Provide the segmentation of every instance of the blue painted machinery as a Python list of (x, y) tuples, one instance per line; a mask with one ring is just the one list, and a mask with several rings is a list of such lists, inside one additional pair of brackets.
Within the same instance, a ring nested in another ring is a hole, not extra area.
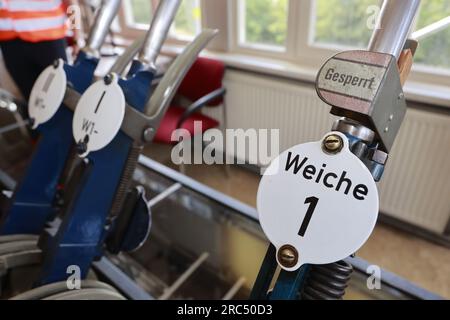
[[(37, 284), (41, 285), (66, 279), (68, 267), (75, 265), (80, 269), (81, 277), (85, 278), (94, 259), (101, 257), (105, 249), (115, 252), (135, 249), (147, 238), (150, 225), (150, 211), (141, 188), (129, 191), (132, 175), (144, 143), (151, 141), (162, 118), (181, 81), (199, 53), (215, 35), (215, 31), (204, 31), (177, 57), (162, 79), (155, 91), (151, 92), (152, 82), (156, 73), (155, 62), (180, 2), (179, 0), (162, 1), (155, 15), (138, 60), (134, 61), (126, 79), (121, 79), (114, 73), (109, 74), (101, 81), (92, 86), (103, 87), (119, 85), (127, 102), (118, 132), (103, 148), (89, 150), (95, 144), (95, 130), (87, 132), (85, 127), (80, 129), (87, 134), (76, 141), (79, 154), (84, 157), (80, 170), (81, 174), (71, 200), (64, 209), (60, 220), (55, 220), (44, 232), (40, 239), (39, 244), (43, 252), (43, 264)], [(112, 106), (106, 103), (102, 104), (102, 99), (108, 100), (107, 88), (102, 95), (101, 91), (93, 104), (77, 105), (76, 114), (82, 108), (92, 116), (98, 112), (113, 112)], [(111, 123), (110, 119), (97, 118), (96, 128), (102, 127), (105, 123)], [(78, 103), (83, 102), (83, 95)]]
[[(201, 51), (218, 31), (205, 30), (175, 59), (154, 91), (150, 90), (156, 74), (155, 63), (181, 0), (167, 0), (160, 4), (145, 39), (138, 39), (116, 62), (108, 75), (104, 79), (89, 86), (98, 60), (87, 52), (81, 54), (73, 68), (64, 66), (69, 81), (64, 95), (64, 108), (59, 108), (46, 125), (65, 125), (64, 135), (55, 128), (53, 134), (64, 149), (64, 157), (58, 157), (58, 167), (53, 169), (46, 195), (46, 211), (42, 210), (38, 221), (27, 218), (34, 213), (30, 210), (20, 214), (14, 213), (7, 216), (5, 227), (10, 235), (0, 237), (0, 256), (10, 267), (39, 263), (39, 276), (34, 281), (35, 288), (21, 297), (39, 296), (49, 287), (44, 285), (54, 283), (58, 288), (65, 283), (73, 267), (80, 271), (81, 279), (85, 279), (93, 261), (102, 257), (105, 250), (115, 253), (134, 250), (141, 245), (148, 235), (151, 224), (150, 208), (152, 204), (145, 199), (143, 188), (139, 187), (129, 190), (133, 172), (144, 144), (152, 140), (169, 104), (185, 75)], [(114, 118), (119, 119), (117, 131), (100, 148), (96, 143), (96, 134), (107, 128)], [(53, 204), (58, 182), (64, 178), (66, 183), (63, 190), (71, 196), (58, 211)], [(87, 111), (93, 116), (97, 115), (96, 123), (86, 123), (84, 117), (82, 125), (77, 126), (78, 115)], [(116, 116), (115, 98), (123, 96), (124, 108), (120, 116)], [(69, 134), (75, 138), (75, 148), (81, 161), (69, 159), (73, 138), (67, 139)], [(98, 85), (108, 88), (90, 103), (89, 97)], [(122, 78), (123, 70), (142, 46), (137, 60), (133, 61), (127, 76)], [(87, 71), (89, 79), (84, 82), (71, 74), (82, 75)], [(113, 7), (109, 1), (109, 7), (103, 7), (103, 11), (109, 8), (108, 20), (114, 16), (109, 10)], [(77, 138), (77, 129), (84, 133), (81, 139)], [(39, 236), (20, 234), (25, 232), (39, 234)], [(104, 17), (99, 19), (102, 25), (106, 22)], [(0, 276), (6, 271), (0, 268)], [(104, 40), (94, 37), (100, 43)], [(94, 287), (105, 285), (96, 283)], [(17, 191), (27, 190), (19, 187)], [(84, 285), (93, 285), (85, 281)], [(45, 154), (50, 158), (52, 153)]]
[[(0, 226), (0, 234), (39, 234), (43, 229), (46, 222), (56, 214), (55, 203), (59, 184), (63, 171), (68, 160), (73, 143), (72, 132), (72, 111), (63, 105), (50, 120), (38, 127), (41, 136), (35, 150), (31, 161), (25, 173), (24, 177), (15, 190), (9, 209), (3, 214)], [(97, 52), (103, 43), (110, 25), (119, 8), (120, 0), (112, 0), (104, 2), (97, 15), (85, 48), (81, 50), (73, 66), (68, 64), (63, 66), (67, 79), (68, 86), (79, 93), (83, 93), (93, 81), (94, 73), (99, 61)], [(60, 61), (55, 62), (54, 68), (58, 69), (58, 64), (64, 62)]]

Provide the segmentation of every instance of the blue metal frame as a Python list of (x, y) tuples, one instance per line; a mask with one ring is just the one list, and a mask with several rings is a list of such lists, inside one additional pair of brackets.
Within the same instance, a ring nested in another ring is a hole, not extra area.
[(286, 271), (282, 270), (278, 278), (275, 286), (269, 297), (270, 300), (300, 300), (300, 294), (301, 290), (306, 280), (310, 266), (308, 265), (303, 265), (297, 271), (291, 272)]
[(303, 265), (297, 271), (291, 272), (282, 270), (277, 278), (275, 286), (272, 292), (269, 292), (270, 286), (273, 280), (278, 264), (276, 260), (276, 247), (270, 243), (268, 249), (264, 258), (262, 264), (251, 293), (250, 298), (252, 300), (295, 300), (299, 299), (299, 293), (307, 277), (310, 267), (309, 265)]
[[(132, 139), (120, 131), (110, 144), (104, 148), (88, 155), (89, 164), (76, 193), (64, 213), (64, 218), (57, 232), (52, 229), (47, 229), (44, 236), (41, 240), (40, 245), (44, 253), (44, 260), (40, 276), (37, 285), (41, 285), (66, 279), (67, 275), (66, 270), (69, 265), (78, 265), (81, 271), (81, 277), (85, 278), (93, 260), (101, 256), (103, 249), (103, 243), (106, 236), (106, 221), (109, 214), (131, 150), (134, 144)], [(134, 61), (131, 69), (135, 74), (129, 75), (128, 79), (120, 79), (119, 83), (124, 93), (127, 104), (143, 113), (146, 103), (151, 95), (151, 84), (154, 77), (154, 70), (147, 70), (139, 61)]]
[[(0, 221), (0, 234), (39, 234), (43, 229), (47, 221), (56, 213), (53, 205), (57, 191), (59, 181), (73, 144), (72, 129), (72, 111), (62, 105), (52, 119), (37, 128), (41, 135), (23, 179), (16, 188), (11, 204)], [(65, 64), (64, 69), (67, 75), (68, 85), (80, 93), (84, 92), (92, 82), (97, 65), (99, 60), (81, 51), (74, 65)]]

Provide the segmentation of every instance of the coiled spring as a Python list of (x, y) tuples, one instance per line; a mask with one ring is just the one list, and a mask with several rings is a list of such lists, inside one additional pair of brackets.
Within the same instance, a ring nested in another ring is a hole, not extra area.
[(342, 299), (345, 294), (345, 290), (351, 277), (353, 270), (352, 266), (343, 260), (335, 263), (323, 265), (317, 265), (311, 266), (304, 288), (301, 294), (301, 298), (305, 300), (337, 300)]

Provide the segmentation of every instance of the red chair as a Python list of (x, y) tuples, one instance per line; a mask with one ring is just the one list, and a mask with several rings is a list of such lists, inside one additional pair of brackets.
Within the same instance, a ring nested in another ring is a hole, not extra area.
[[(225, 67), (223, 63), (216, 60), (205, 58), (198, 58), (186, 75), (171, 105), (166, 113), (156, 134), (154, 141), (166, 144), (177, 144), (177, 141), (172, 141), (171, 137), (174, 130), (181, 128), (188, 130), (192, 138), (194, 135), (194, 121), (200, 121), (202, 125), (202, 134), (208, 130), (219, 126), (219, 122), (212, 118), (202, 114), (199, 112), (205, 107), (216, 107), (223, 104), (223, 126), (226, 127), (225, 119), (225, 103), (224, 98), (226, 91), (222, 83), (225, 71)], [(177, 101), (187, 101), (188, 107), (184, 107)]]

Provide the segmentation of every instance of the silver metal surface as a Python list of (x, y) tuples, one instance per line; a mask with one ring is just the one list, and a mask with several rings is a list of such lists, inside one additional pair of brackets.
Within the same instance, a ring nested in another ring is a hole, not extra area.
[(81, 98), (81, 94), (69, 86), (67, 86), (63, 101), (63, 105), (73, 112), (75, 112), (76, 107), (80, 98)]
[[(11, 298), (10, 300), (40, 300), (50, 296), (66, 292), (68, 292), (67, 281), (63, 281), (59, 282), (53, 283), (32, 289)], [(102, 289), (109, 290), (112, 292), (117, 292), (116, 289), (108, 284), (94, 280), (82, 280), (80, 285), (82, 289)]]
[(121, 292), (127, 297), (133, 300), (155, 300), (152, 296), (140, 287), (130, 278), (121, 270), (116, 266), (107, 258), (103, 257), (102, 259), (98, 261), (93, 263), (93, 267), (105, 277), (109, 281)]
[(40, 238), (36, 235), (22, 234), (19, 234), (15, 235), (6, 235), (0, 236), (0, 244), (5, 243), (19, 241), (34, 241), (37, 243), (38, 238)]
[(2, 190), (2, 195), (9, 199), (12, 199), (13, 193), (13, 191), (6, 190)]
[(17, 123), (14, 123), (0, 128), (0, 135), (3, 134), (19, 129), (26, 126), (26, 125), (30, 124), (30, 120), (28, 119), (26, 119), (21, 122)]
[(389, 153), (393, 145), (405, 116), (407, 107), (405, 97), (399, 75), (397, 61), (392, 55), (387, 55), (390, 57), (388, 66), (385, 74), (377, 92), (371, 103), (369, 108), (355, 111), (350, 107), (344, 104), (339, 106), (333, 106), (331, 110), (332, 114), (343, 117), (350, 118), (355, 121), (366, 127), (365, 129), (358, 125), (350, 125), (346, 122), (337, 123), (347, 128), (341, 128), (335, 127), (336, 131), (349, 132), (351, 129), (356, 137), (365, 135), (368, 142), (374, 139), (369, 139), (370, 130), (375, 131), (376, 141), (380, 143), (379, 149), (385, 152)]
[(369, 149), (368, 159), (382, 165), (385, 165), (388, 159), (388, 155), (387, 153), (377, 149), (371, 149), (370, 151)]
[(357, 122), (347, 118), (342, 118), (335, 121), (332, 128), (333, 131), (338, 131), (353, 136), (362, 140), (368, 143), (372, 143), (375, 137), (375, 132)]
[(42, 251), (39, 249), (35, 249), (33, 250), (27, 250), (16, 252), (11, 253), (0, 256), (0, 276), (5, 275), (8, 271), (18, 267), (36, 265), (42, 262)]
[(394, 56), (398, 59), (411, 30), (411, 28), (420, 4), (420, 0), (385, 0), (380, 13), (380, 28), (375, 30), (370, 41), (368, 49), (369, 51), (386, 53)]
[[(125, 112), (124, 120), (120, 129), (136, 141), (144, 143), (152, 140), (156, 130), (147, 130), (150, 128), (157, 128), (179, 86), (185, 75), (195, 61), (201, 51), (217, 33), (217, 30), (213, 30), (207, 29), (197, 36), (172, 63), (159, 83), (145, 108), (145, 113), (142, 113), (127, 105)], [(73, 104), (76, 95), (71, 93), (69, 97), (66, 91), (66, 96), (69, 103)]]
[(233, 198), (203, 184), (185, 175), (143, 155), (141, 155), (139, 159), (139, 163), (142, 167), (156, 172), (176, 182), (181, 183), (184, 187), (215, 201), (237, 212), (241, 215), (253, 221), (258, 222), (259, 220), (256, 209)]
[(43, 300), (126, 300), (122, 295), (117, 292), (108, 289), (94, 288), (87, 289), (73, 290), (61, 293), (42, 299)]
[(37, 250), (38, 249), (37, 245), (37, 241), (33, 240), (24, 240), (22, 241), (18, 241), (2, 243), (0, 246), (0, 256), (8, 254), (17, 252), (33, 250)]
[(87, 40), (86, 47), (82, 49), (92, 55), (97, 55), (100, 48), (104, 42), (109, 30), (110, 26), (118, 11), (122, 0), (103, 0), (97, 13), (92, 27)]
[(177, 191), (181, 188), (182, 188), (182, 184), (180, 183), (176, 183), (174, 184), (160, 193), (156, 196), (147, 202), (148, 209), (149, 208), (151, 208), (171, 195)]
[(162, 46), (165, 41), (171, 25), (174, 19), (182, 0), (166, 0), (160, 2), (153, 18), (150, 28), (147, 33), (142, 50), (139, 54), (139, 60), (150, 67), (156, 70), (156, 59), (160, 52)]
[(407, 106), (398, 70), (397, 62), (393, 58), (389, 65), (387, 73), (383, 81), (382, 88), (378, 94), (373, 104), (371, 113), (369, 117), (371, 123), (370, 128), (376, 132), (381, 144), (379, 149), (388, 153), (390, 153), (406, 114)]
[[(4, 171), (0, 169), (0, 182), (3, 186), (4, 187), (8, 189), (6, 190), (1, 190), (4, 191), (11, 191), (15, 189), (17, 184), (17, 183), (9, 174)], [(7, 195), (5, 194), (4, 194), (5, 196)]]
[(173, 62), (165, 73), (162, 79), (155, 90), (151, 98), (145, 108), (145, 113), (149, 116), (159, 119), (163, 117), (167, 108), (168, 108), (169, 104), (176, 92), (184, 77), (197, 58), (198, 55), (217, 34), (219, 30), (205, 29), (195, 38)]
[(155, 129), (151, 127), (147, 128), (146, 128), (143, 133), (143, 139), (147, 142), (151, 142), (155, 133)]
[[(381, 279), (383, 285), (390, 286), (395, 289), (412, 296), (412, 299), (427, 300), (443, 300), (444, 298), (436, 294), (426, 290), (422, 288), (395, 274), (381, 268), (380, 280)], [(368, 271), (373, 264), (360, 258), (356, 257), (344, 259), (349, 262), (356, 270), (368, 276), (373, 276), (373, 274)]]
[(450, 26), (450, 16), (448, 16), (434, 23), (414, 32), (411, 37), (415, 40), (419, 41), (428, 38), (437, 33), (445, 29)]

